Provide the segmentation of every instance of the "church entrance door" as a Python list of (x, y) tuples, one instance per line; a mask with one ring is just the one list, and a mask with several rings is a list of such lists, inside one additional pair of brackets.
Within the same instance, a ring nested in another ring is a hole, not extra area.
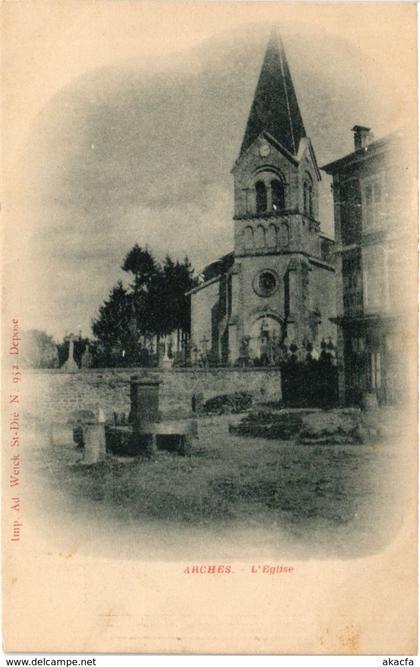
[(282, 339), (282, 326), (280, 321), (271, 315), (265, 315), (257, 318), (251, 328), (249, 349), (251, 358), (255, 359), (264, 365), (275, 364), (279, 353), (279, 349)]

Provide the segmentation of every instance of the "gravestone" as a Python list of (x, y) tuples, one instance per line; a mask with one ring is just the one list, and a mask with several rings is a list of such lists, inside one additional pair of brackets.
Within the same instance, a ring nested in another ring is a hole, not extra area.
[(93, 357), (88, 347), (87, 346), (81, 358), (81, 368), (91, 368), (93, 363)]

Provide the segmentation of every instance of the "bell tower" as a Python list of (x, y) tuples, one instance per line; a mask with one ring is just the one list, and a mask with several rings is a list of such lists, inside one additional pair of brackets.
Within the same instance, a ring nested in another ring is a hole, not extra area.
[(322, 267), (321, 237), (318, 219), (318, 184), (321, 178), (313, 148), (305, 130), (283, 43), (277, 31), (273, 30), (268, 42), (239, 155), (232, 170), (234, 181), (234, 265), (232, 275), (232, 306), (229, 324), (229, 344), (232, 359), (237, 358), (244, 339), (257, 356), (265, 335), (278, 343), (315, 339), (317, 330), (315, 320), (320, 317), (318, 303), (311, 286), (320, 283), (313, 280), (315, 266)]

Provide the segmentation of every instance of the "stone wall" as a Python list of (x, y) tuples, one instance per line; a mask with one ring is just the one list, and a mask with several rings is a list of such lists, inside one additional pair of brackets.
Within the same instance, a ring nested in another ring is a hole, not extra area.
[(279, 400), (281, 396), (280, 373), (279, 369), (254, 368), (250, 369), (223, 368), (209, 369), (180, 369), (163, 371), (129, 368), (131, 369), (89, 369), (72, 372), (63, 372), (59, 370), (26, 370), (23, 391), (23, 412), (26, 417), (37, 421), (56, 422), (66, 422), (71, 411), (80, 409), (95, 410), (99, 406), (103, 408), (107, 418), (111, 418), (114, 411), (128, 413), (130, 408), (130, 376), (135, 374), (159, 377), (162, 381), (160, 388), (160, 408), (163, 415), (173, 417), (188, 417), (191, 412), (191, 402), (193, 393), (202, 394), (204, 400), (218, 395), (246, 391), (261, 399), (272, 400)]

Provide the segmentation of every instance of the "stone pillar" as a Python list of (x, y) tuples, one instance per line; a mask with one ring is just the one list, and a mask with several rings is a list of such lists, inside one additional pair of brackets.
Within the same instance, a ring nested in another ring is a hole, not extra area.
[(140, 377), (135, 375), (130, 378), (131, 417), (131, 419), (134, 427), (143, 427), (144, 424), (158, 422), (160, 417), (159, 412), (159, 387), (161, 380), (157, 378)]
[(85, 427), (83, 436), (84, 440), (84, 448), (83, 465), (89, 465), (94, 464), (104, 460), (106, 456), (105, 423), (105, 417), (102, 409), (99, 408), (97, 416), (96, 423), (89, 424)]
[(269, 212), (273, 211), (273, 196), (271, 184), (266, 188), (267, 194), (267, 209), (265, 209)]
[[(151, 459), (156, 453), (156, 437), (153, 431), (152, 425), (160, 420), (159, 405), (159, 387), (161, 380), (157, 378), (148, 378), (136, 376), (132, 376), (130, 380), (131, 412), (131, 418), (133, 426), (133, 433), (138, 443), (141, 443), (144, 455)], [(146, 430), (149, 423), (151, 426), (150, 433)]]

